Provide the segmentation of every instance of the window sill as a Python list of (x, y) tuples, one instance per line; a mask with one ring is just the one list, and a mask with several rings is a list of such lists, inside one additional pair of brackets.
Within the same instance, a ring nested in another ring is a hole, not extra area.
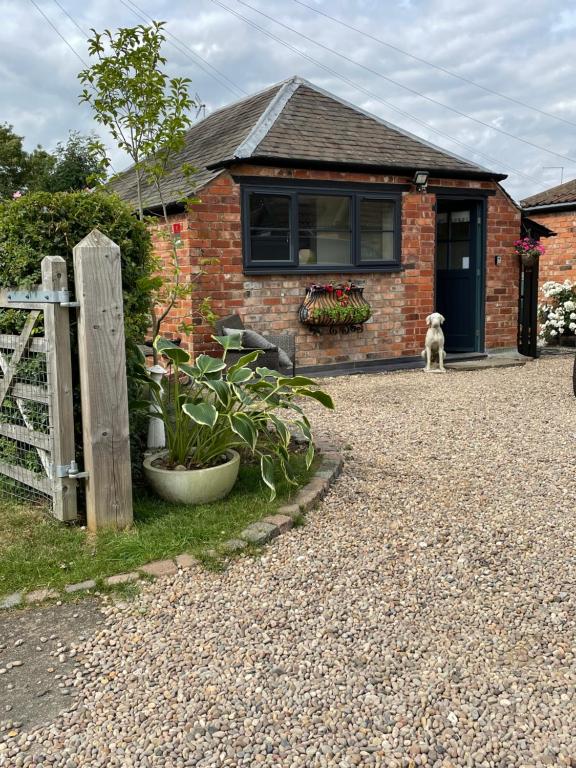
[(340, 268), (336, 266), (326, 267), (302, 267), (298, 268), (282, 267), (260, 267), (244, 266), (243, 272), (247, 275), (288, 275), (295, 276), (300, 275), (333, 274), (346, 275), (378, 273), (394, 273), (403, 272), (406, 268), (401, 264), (392, 264), (384, 266), (376, 267), (372, 266), (362, 267), (353, 267), (342, 265)]

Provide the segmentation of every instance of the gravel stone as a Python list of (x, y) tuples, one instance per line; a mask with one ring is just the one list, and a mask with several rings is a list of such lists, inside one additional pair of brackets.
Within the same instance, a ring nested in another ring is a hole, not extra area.
[(60, 697), (74, 706), (52, 722), (26, 732), (8, 722), (0, 736), (0, 766), (40, 766), (55, 768), (218, 768), (222, 767), (345, 768), (356, 765), (379, 768), (535, 768), (576, 765), (576, 568), (575, 498), (576, 402), (571, 393), (571, 358), (541, 358), (520, 367), (423, 376), (421, 370), (323, 380), (338, 408), (332, 414), (310, 405), (310, 419), (348, 449), (342, 475), (302, 526), (271, 543), (258, 558), (238, 558), (223, 572), (183, 569), (168, 580), (147, 583), (133, 601), (104, 605), (105, 624), (77, 647), (83, 675), (61, 681), (76, 697)]

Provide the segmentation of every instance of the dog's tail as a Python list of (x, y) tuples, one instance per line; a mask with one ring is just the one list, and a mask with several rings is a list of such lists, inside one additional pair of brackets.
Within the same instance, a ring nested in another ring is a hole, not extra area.
[(426, 350), (422, 350), (421, 353), (421, 357), (424, 359), (426, 356)]

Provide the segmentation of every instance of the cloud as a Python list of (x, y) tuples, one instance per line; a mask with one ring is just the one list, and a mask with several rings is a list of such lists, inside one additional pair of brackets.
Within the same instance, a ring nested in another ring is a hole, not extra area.
[[(135, 0), (142, 11), (168, 22), (167, 30), (180, 40), (165, 46), (170, 72), (192, 78), (192, 88), (210, 110), (297, 73), (342, 97), (450, 151), (511, 176), (505, 184), (513, 196), (521, 198), (560, 181), (560, 171), (544, 166), (564, 166), (564, 179), (576, 176), (576, 128), (493, 95), (338, 25), (290, 0), (246, 0), (256, 8), (297, 30), (291, 33), (234, 0), (221, 1), (329, 68), (329, 72), (263, 34), (209, 0), (156, 0)], [(560, 0), (508, 0), (504, 3), (479, 3), (475, 0), (387, 0), (305, 0), (317, 8), (409, 52), (492, 89), (576, 123), (573, 52), (576, 15)], [(97, 128), (87, 107), (78, 104), (79, 84), (76, 77), (82, 63), (31, 4), (0, 0), (0, 120), (12, 123), (30, 148), (39, 142), (50, 149), (73, 129), (86, 133)], [(79, 57), (88, 59), (85, 39), (79, 29), (131, 26), (141, 21), (127, 0), (58, 1), (72, 19), (52, 0), (36, 0)], [(473, 122), (339, 58), (302, 38), (302, 34), (454, 109), (575, 160), (562, 159)], [(110, 144), (114, 163), (120, 168), (126, 161)], [(236, 87), (209, 68), (220, 70)], [(392, 106), (412, 116), (398, 114)]]

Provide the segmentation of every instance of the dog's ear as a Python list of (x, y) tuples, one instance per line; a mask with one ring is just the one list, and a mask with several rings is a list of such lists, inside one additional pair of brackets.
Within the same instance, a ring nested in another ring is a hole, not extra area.
[(426, 324), (429, 326), (431, 323), (431, 319), (432, 315), (428, 315), (426, 318)]
[(443, 324), (445, 320), (444, 316), (440, 315), (440, 323)]

